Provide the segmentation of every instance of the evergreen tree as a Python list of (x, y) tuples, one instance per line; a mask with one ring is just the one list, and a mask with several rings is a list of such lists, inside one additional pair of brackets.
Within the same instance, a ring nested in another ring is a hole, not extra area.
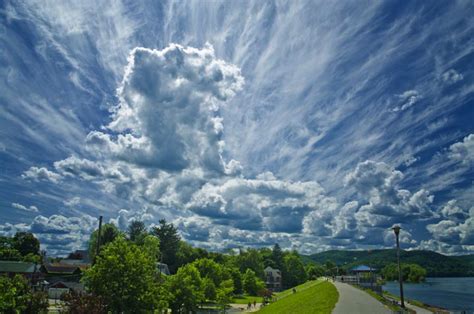
[(135, 221), (130, 222), (127, 232), (128, 236), (129, 239), (139, 245), (142, 244), (144, 239), (147, 235), (147, 231), (144, 222), (137, 220), (133, 220)]
[(275, 266), (275, 268), (280, 269), (278, 270), (282, 271), (284, 267), (284, 254), (280, 247), (278, 243), (276, 243), (273, 248), (272, 253), (272, 259)]
[(152, 230), (152, 234), (158, 237), (160, 241), (161, 252), (162, 262), (168, 265), (168, 267), (171, 273), (175, 273), (179, 265), (177, 257), (177, 253), (179, 249), (180, 245), (180, 237), (178, 231), (174, 225), (166, 222), (167, 221), (163, 219), (159, 221), (159, 225)]

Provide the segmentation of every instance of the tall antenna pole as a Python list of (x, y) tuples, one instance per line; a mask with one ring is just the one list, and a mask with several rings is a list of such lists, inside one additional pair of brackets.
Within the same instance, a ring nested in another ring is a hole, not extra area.
[(99, 226), (97, 239), (96, 252), (96, 256), (95, 256), (96, 258), (99, 254), (100, 248), (101, 230), (102, 226), (102, 221), (103, 217), (101, 215), (99, 218)]

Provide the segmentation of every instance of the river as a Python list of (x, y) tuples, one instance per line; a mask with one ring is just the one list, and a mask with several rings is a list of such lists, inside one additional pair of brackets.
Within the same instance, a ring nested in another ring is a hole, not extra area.
[[(474, 277), (464, 277), (460, 278), (427, 278), (426, 282), (417, 284), (405, 283), (404, 286), (404, 293), (405, 299), (414, 299), (429, 304), (450, 310), (461, 311), (463, 310), (469, 313), (474, 313)], [(383, 287), (383, 289), (395, 295), (399, 296), (399, 287), (398, 282), (387, 282)]]

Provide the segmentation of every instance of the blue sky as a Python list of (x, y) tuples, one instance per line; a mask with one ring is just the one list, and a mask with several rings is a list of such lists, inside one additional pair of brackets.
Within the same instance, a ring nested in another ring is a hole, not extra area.
[(268, 246), (278, 242), (284, 247), (310, 253), (331, 249), (383, 248), (393, 246), (392, 224), (403, 226), (402, 245), (408, 249), (429, 249), (448, 254), (474, 253), (474, 38), (473, 3), (469, 1), (352, 2), (278, 1), (113, 1), (31, 1), (24, 3), (5, 1), (0, 5), (0, 234), (10, 235), (19, 230), (34, 231), (50, 254), (62, 254), (84, 246), (100, 215), (124, 229), (131, 220), (141, 219), (151, 226), (163, 217), (177, 225), (184, 238), (195, 245), (215, 250), (244, 246)]

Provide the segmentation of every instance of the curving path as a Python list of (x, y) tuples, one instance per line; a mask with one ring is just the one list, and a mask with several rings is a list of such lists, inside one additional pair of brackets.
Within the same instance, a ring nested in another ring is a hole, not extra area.
[(335, 314), (345, 314), (349, 313), (353, 314), (364, 313), (364, 314), (371, 313), (381, 314), (385, 313), (389, 314), (393, 312), (377, 300), (372, 297), (368, 294), (346, 283), (334, 282), (334, 284), (337, 289), (339, 293), (339, 299), (332, 313)]

